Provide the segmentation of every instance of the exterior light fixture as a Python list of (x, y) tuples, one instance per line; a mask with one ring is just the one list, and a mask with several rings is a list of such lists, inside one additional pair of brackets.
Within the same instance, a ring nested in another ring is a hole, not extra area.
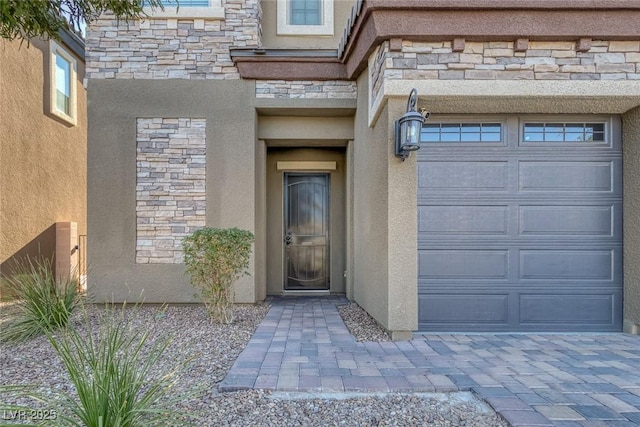
[(414, 87), (411, 91), (408, 99), (406, 113), (400, 119), (395, 122), (395, 156), (401, 158), (403, 162), (409, 156), (412, 151), (416, 151), (420, 148), (419, 144), (422, 126), (428, 117), (428, 113), (424, 116), (416, 111), (417, 96), (417, 91)]

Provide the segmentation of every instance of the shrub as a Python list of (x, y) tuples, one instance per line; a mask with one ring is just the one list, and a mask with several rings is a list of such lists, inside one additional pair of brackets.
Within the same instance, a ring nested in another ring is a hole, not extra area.
[(0, 340), (13, 341), (22, 341), (40, 334), (45, 331), (65, 327), (68, 323), (71, 315), (80, 300), (77, 291), (77, 280), (73, 278), (56, 278), (53, 272), (51, 259), (39, 258), (27, 258), (15, 263), (13, 267), (14, 274), (5, 279), (6, 286), (17, 299), (13, 306), (12, 315), (7, 321), (0, 333)]
[(165, 426), (169, 420), (184, 416), (168, 408), (186, 397), (170, 394), (186, 369), (190, 360), (174, 362), (170, 369), (164, 371), (157, 365), (172, 339), (171, 335), (156, 341), (150, 334), (149, 328), (135, 329), (128, 325), (124, 306), (119, 311), (112, 307), (107, 307), (98, 330), (94, 331), (86, 311), (84, 311), (85, 334), (72, 327), (57, 333), (47, 332), (47, 338), (61, 359), (76, 390), (77, 396), (63, 393), (57, 402), (50, 404), (59, 407), (57, 424), (67, 426), (105, 427), (109, 426), (130, 427)]
[(199, 291), (199, 295), (212, 319), (220, 323), (232, 323), (233, 315), (231, 308), (233, 301), (233, 283), (243, 275), (248, 275), (248, 269), (254, 235), (248, 231), (235, 228), (227, 229), (204, 228), (194, 232), (183, 240), (184, 260), (186, 267), (186, 273), (190, 275), (191, 283)]

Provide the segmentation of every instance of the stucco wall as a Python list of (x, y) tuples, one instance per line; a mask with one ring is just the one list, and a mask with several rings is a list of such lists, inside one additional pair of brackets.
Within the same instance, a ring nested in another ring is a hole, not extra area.
[(303, 36), (277, 35), (277, 0), (261, 0), (262, 12), (262, 43), (265, 48), (296, 49), (335, 49), (340, 41), (348, 18), (355, 0), (333, 0), (334, 4), (334, 28), (333, 35), (321, 36)]
[(407, 98), (403, 96), (389, 99), (388, 114), (386, 121), (388, 132), (385, 142), (388, 150), (389, 161), (388, 166), (388, 196), (389, 288), (389, 320), (388, 329), (392, 331), (394, 339), (411, 339), (410, 331), (417, 329), (417, 313), (418, 308), (417, 289), (418, 268), (417, 263), (417, 172), (416, 155), (411, 156), (403, 161), (394, 155), (394, 141), (395, 133), (394, 122), (406, 112)]
[(623, 127), (623, 153), (624, 185), (623, 189), (624, 197), (624, 295), (623, 327), (626, 332), (640, 333), (640, 106), (622, 115)]
[(83, 88), (84, 66), (78, 57), (77, 84), (77, 126), (72, 126), (49, 115), (49, 43), (41, 40), (32, 40), (29, 45), (25, 42), (0, 40), (0, 269), (6, 273), (9, 259), (17, 255), (34, 255), (39, 252), (49, 257), (55, 249), (55, 222), (77, 222), (78, 234), (86, 234), (86, 92)]
[(389, 99), (381, 108), (381, 113), (372, 128), (368, 126), (367, 109), (368, 73), (364, 72), (358, 81), (358, 109), (356, 113), (356, 132), (353, 147), (353, 214), (354, 218), (353, 233), (354, 254), (353, 263), (353, 298), (384, 327), (391, 332), (394, 339), (407, 339), (411, 337), (410, 331), (417, 329), (417, 260), (416, 163), (415, 155), (403, 161), (394, 157), (394, 121), (404, 113), (406, 108), (406, 98), (396, 97)]
[(389, 328), (390, 324), (389, 309), (389, 275), (388, 264), (389, 260), (388, 175), (389, 149), (386, 143), (388, 137), (387, 108), (385, 107), (378, 121), (373, 128), (368, 127), (367, 110), (367, 95), (368, 87), (366, 73), (363, 73), (357, 83), (358, 91), (357, 111), (355, 117), (355, 138), (353, 144), (353, 298), (384, 327)]
[[(255, 231), (255, 155), (256, 137), (255, 112), (251, 101), (254, 91), (253, 82), (235, 80), (231, 81), (199, 82), (181, 80), (147, 81), (119, 80), (89, 80), (89, 99), (97, 100), (89, 105), (90, 128), (88, 159), (90, 173), (88, 205), (89, 213), (89, 294), (97, 301), (143, 300), (147, 302), (194, 302), (193, 290), (181, 264), (136, 264), (136, 119), (141, 118), (167, 118), (194, 117), (206, 120), (206, 225), (213, 227), (235, 227)], [(258, 298), (253, 277), (244, 277), (236, 285), (236, 302), (255, 302)]]

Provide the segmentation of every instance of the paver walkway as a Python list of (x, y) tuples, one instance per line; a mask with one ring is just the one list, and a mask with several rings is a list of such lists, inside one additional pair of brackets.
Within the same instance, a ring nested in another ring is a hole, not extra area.
[(271, 309), (219, 387), (222, 392), (251, 388), (285, 391), (343, 392), (347, 391), (396, 392), (431, 392), (472, 391), (487, 402), (514, 426), (640, 426), (640, 337), (622, 334), (461, 334), (415, 335), (414, 340), (402, 342), (355, 342), (340, 317), (335, 305), (347, 303), (343, 297), (320, 298), (276, 298), (271, 301)]

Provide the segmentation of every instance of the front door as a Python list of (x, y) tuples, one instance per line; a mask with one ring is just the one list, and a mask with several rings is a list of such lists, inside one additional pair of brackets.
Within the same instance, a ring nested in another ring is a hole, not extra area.
[(328, 264), (329, 244), (329, 174), (312, 174), (286, 173), (284, 177), (284, 202), (285, 290), (329, 290), (329, 268)]

